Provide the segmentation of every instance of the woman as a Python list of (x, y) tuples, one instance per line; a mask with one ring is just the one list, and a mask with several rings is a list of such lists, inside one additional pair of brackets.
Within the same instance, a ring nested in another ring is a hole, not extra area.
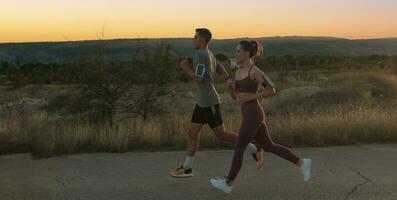
[[(250, 41), (242, 40), (236, 48), (236, 60), (240, 67), (235, 74), (234, 80), (228, 82), (231, 97), (240, 101), (241, 105), (241, 110), (242, 120), (238, 140), (235, 146), (232, 164), (228, 175), (224, 179), (216, 178), (210, 180), (211, 184), (216, 188), (228, 193), (232, 191), (233, 183), (242, 165), (243, 159), (243, 154), (245, 149), (251, 140), (255, 137), (255, 140), (264, 151), (273, 153), (299, 166), (304, 177), (304, 181), (308, 181), (310, 177), (311, 159), (303, 159), (298, 156), (288, 148), (273, 142), (268, 132), (263, 109), (260, 104), (260, 99), (262, 98), (274, 96), (276, 93), (274, 88), (266, 84), (265, 75), (261, 70), (254, 65), (254, 60), (262, 51), (261, 45), (256, 41)], [(261, 92), (258, 92), (259, 85), (263, 88)]]

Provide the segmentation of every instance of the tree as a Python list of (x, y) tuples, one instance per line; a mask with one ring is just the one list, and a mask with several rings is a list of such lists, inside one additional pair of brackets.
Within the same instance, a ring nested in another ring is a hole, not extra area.
[(392, 60), (392, 64), (393, 74), (396, 75), (397, 75), (397, 56), (394, 56), (390, 59)]
[(52, 100), (47, 108), (49, 110), (57, 110), (64, 114), (84, 114), (88, 119), (91, 124), (108, 124), (113, 127), (114, 121), (114, 116), (116, 112), (116, 102), (136, 83), (137, 77), (134, 77), (132, 66), (128, 64), (119, 62), (107, 62), (104, 57), (103, 50), (104, 46), (98, 41), (99, 45), (96, 48), (96, 52), (94, 56), (86, 57), (78, 61), (71, 63), (65, 65), (64, 78), (62, 82), (69, 83), (74, 90), (73, 95), (62, 95)]
[(177, 71), (177, 67), (176, 59), (171, 56), (171, 50), (170, 45), (159, 43), (158, 45), (152, 54), (146, 48), (139, 52), (140, 56), (134, 61), (135, 73), (139, 76), (139, 80), (138, 80), (134, 90), (134, 94), (127, 96), (123, 99), (133, 102), (133, 106), (125, 108), (121, 107), (125, 111), (129, 111), (141, 117), (145, 121), (150, 117), (164, 113), (166, 107), (170, 102), (160, 98), (171, 93), (175, 89), (170, 86), (175, 77)]
[(11, 83), (12, 89), (18, 89), (23, 85), (24, 81), (23, 72), (20, 66), (18, 65), (11, 64), (10, 66), (9, 64), (6, 70), (6, 80)]
[(60, 96), (52, 101), (48, 109), (59, 110), (66, 114), (75, 114), (79, 113), (87, 116), (90, 123), (98, 125), (103, 124), (108, 124), (113, 127), (114, 121), (114, 117), (118, 114), (132, 114), (136, 116), (141, 116), (145, 121), (151, 116), (161, 114), (164, 110), (165, 104), (159, 98), (169, 93), (167, 89), (170, 83), (176, 69), (174, 61), (170, 55), (170, 47), (167, 45), (158, 45), (157, 49), (146, 49), (140, 46), (134, 55), (131, 62), (106, 62), (103, 55), (102, 47), (98, 47), (98, 51), (96, 56), (72, 63), (65, 67), (68, 69), (65, 74), (65, 81), (75, 86), (76, 91), (74, 95)]
[(5, 74), (7, 69), (8, 69), (9, 64), (7, 63), (9, 62), (2, 61), (0, 65), (0, 74)]

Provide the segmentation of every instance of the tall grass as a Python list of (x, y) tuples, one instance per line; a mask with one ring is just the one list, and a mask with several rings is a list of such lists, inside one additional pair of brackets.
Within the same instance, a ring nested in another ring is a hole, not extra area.
[[(309, 83), (305, 81), (300, 83), (297, 79), (290, 78), (293, 83), (283, 82), (281, 88), (286, 88), (273, 98), (265, 100), (261, 103), (267, 112), (267, 122), (270, 133), (276, 142), (293, 147), (302, 146), (344, 145), (349, 144), (374, 143), (397, 143), (397, 81), (395, 76), (377, 72), (360, 72), (336, 74), (323, 79), (316, 79)], [(84, 116), (60, 117), (55, 114), (38, 111), (30, 114), (13, 112), (0, 114), (0, 154), (23, 152), (28, 152), (37, 158), (85, 152), (119, 152), (149, 150), (185, 150), (187, 141), (187, 133), (190, 123), (192, 105), (194, 101), (191, 92), (195, 86), (189, 83), (188, 87), (183, 86), (183, 92), (177, 97), (171, 114), (150, 119), (145, 122), (137, 118), (123, 119), (111, 127), (106, 124), (99, 126), (92, 126), (85, 120)], [(225, 87), (221, 85), (220, 90), (222, 98), (222, 111), (226, 129), (237, 133), (240, 127), (241, 119), (238, 103), (232, 100), (227, 96)], [(200, 148), (231, 148), (232, 145), (219, 142), (207, 126), (202, 132), (200, 138)]]
[[(31, 152), (34, 157), (45, 157), (82, 152), (123, 152), (135, 150), (184, 150), (186, 146), (187, 132), (189, 124), (189, 115), (176, 116), (165, 119), (158, 119), (145, 122), (135, 119), (127, 120), (114, 127), (107, 126), (97, 127), (92, 127), (84, 123), (52, 122), (45, 112), (23, 117), (11, 116), (6, 124), (2, 124), (0, 131), (0, 153)], [(397, 109), (389, 110), (382, 108), (369, 108), (363, 107), (356, 110), (347, 112), (343, 107), (334, 111), (308, 115), (297, 114), (283, 115), (271, 115), (267, 120), (270, 133), (275, 141), (292, 147), (305, 146), (343, 145), (350, 144), (373, 143), (392, 143), (397, 142)], [(207, 127), (201, 135), (200, 145), (205, 148), (230, 148), (231, 145), (220, 143)], [(241, 120), (238, 113), (225, 115), (225, 126), (227, 130), (238, 132)]]
[(274, 139), (291, 146), (316, 146), (339, 145), (370, 143), (393, 143), (397, 142), (397, 124), (395, 123), (397, 119), (397, 109), (390, 110), (386, 110), (382, 108), (367, 108), (363, 107), (352, 111), (348, 111), (342, 107), (331, 112), (327, 112), (311, 115), (292, 115), (288, 117), (275, 117), (270, 120), (270, 129), (273, 133)]

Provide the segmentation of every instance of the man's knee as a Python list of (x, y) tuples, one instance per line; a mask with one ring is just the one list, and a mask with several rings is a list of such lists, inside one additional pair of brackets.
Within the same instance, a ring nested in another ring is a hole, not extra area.
[(227, 133), (224, 131), (217, 131), (216, 130), (215, 135), (219, 140), (224, 140)]
[(212, 128), (212, 130), (217, 138), (220, 140), (224, 139), (227, 133), (226, 133), (223, 125), (220, 125), (214, 128)]
[(197, 141), (199, 138), (199, 132), (197, 131), (191, 130), (188, 132), (188, 136), (190, 141)]

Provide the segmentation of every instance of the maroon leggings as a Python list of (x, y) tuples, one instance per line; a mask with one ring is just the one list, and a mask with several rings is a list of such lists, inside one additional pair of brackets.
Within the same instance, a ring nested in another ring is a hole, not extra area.
[(251, 140), (252, 140), (254, 137), (258, 145), (264, 149), (264, 151), (273, 153), (297, 165), (300, 159), (300, 158), (288, 148), (284, 146), (274, 143), (269, 135), (267, 127), (264, 118), (264, 112), (258, 101), (252, 101), (241, 104), (242, 123), (240, 128), (239, 137), (236, 144), (235, 143), (234, 154), (232, 164), (228, 176), (228, 180), (234, 180), (242, 166), (244, 151)]

